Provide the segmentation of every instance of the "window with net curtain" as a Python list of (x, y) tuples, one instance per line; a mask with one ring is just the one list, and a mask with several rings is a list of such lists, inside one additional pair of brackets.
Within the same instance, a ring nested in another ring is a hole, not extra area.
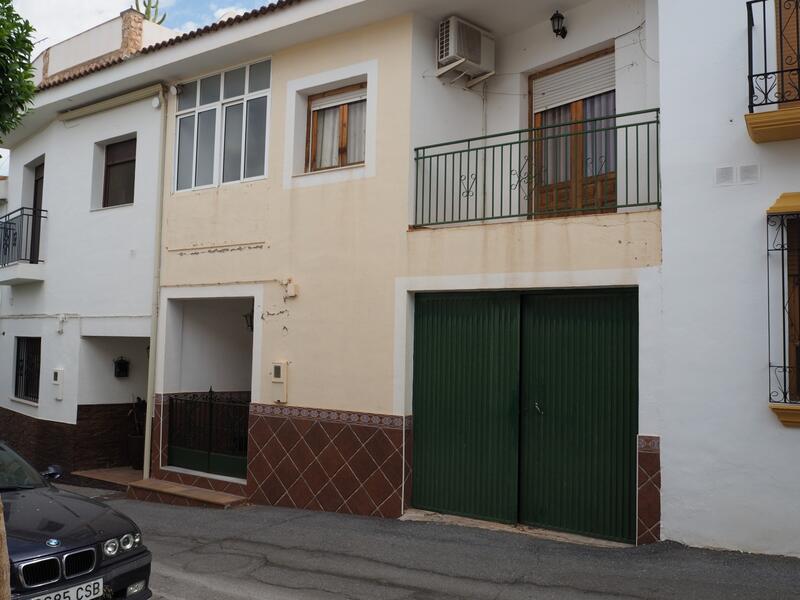
[(366, 112), (367, 103), (366, 94), (366, 83), (327, 92), (309, 97), (309, 133), (307, 138), (306, 161), (306, 171), (316, 171), (361, 164), (365, 162)]

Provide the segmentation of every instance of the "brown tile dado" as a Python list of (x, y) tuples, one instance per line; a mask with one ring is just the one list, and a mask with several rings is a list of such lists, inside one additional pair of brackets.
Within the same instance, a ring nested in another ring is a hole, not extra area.
[(660, 438), (655, 436), (639, 436), (637, 442), (637, 545), (660, 542), (661, 499)]
[(396, 517), (402, 515), (404, 504), (404, 481), (410, 473), (410, 455), (404, 452), (404, 438), (411, 423), (402, 417), (304, 408), (252, 405), (251, 409), (249, 439), (248, 494), (251, 501), (264, 504), (365, 515)]
[(78, 405), (76, 425), (39, 419), (0, 407), (0, 438), (6, 441), (18, 452), (38, 469), (42, 470), (53, 463), (60, 466), (68, 473), (75, 470), (128, 466), (132, 463), (129, 457), (128, 435), (132, 428), (132, 421), (129, 415), (132, 404), (100, 404), (96, 405)]

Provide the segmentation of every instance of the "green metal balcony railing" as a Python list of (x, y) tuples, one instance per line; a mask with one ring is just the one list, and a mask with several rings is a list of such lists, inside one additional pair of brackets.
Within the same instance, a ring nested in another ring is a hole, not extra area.
[(659, 133), (659, 109), (653, 109), (578, 121), (568, 122), (415, 148), (415, 201), (413, 226), (417, 227), (520, 218), (536, 218), (616, 212), (660, 206)]

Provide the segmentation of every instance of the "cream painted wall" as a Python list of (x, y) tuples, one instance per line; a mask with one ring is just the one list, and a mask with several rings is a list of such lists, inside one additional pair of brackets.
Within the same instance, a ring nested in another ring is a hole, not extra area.
[[(163, 286), (264, 282), (263, 331), (262, 389), (267, 389), (267, 368), (274, 359), (291, 361), (290, 404), (391, 413), (392, 378), (393, 280), (402, 271), (406, 232), (409, 149), (411, 17), (401, 17), (348, 33), (290, 48), (273, 55), (268, 177), (264, 180), (193, 192), (166, 193)], [(375, 176), (345, 183), (286, 189), (283, 179), (286, 91), (290, 81), (370, 61), (377, 61), (377, 100), (378, 119)], [(278, 281), (291, 279), (299, 285), (299, 297), (283, 301), (284, 288)], [(171, 142), (167, 154), (171, 172), (173, 148)]]
[[(500, 274), (520, 274), (512, 279), (529, 286), (545, 280), (530, 274), (549, 272), (548, 285), (645, 285), (644, 297), (658, 296), (661, 214), (657, 211), (428, 230), (408, 231), (414, 144), (481, 134), (483, 105), (480, 95), (455, 89), (430, 76), (435, 23), (418, 16), (405, 16), (274, 53), (268, 175), (267, 179), (190, 192), (166, 191), (162, 285), (167, 289), (185, 288), (184, 297), (196, 286), (225, 286), (248, 283), (263, 286), (261, 365), (261, 389), (268, 389), (268, 366), (277, 359), (290, 361), (289, 401), (291, 405), (403, 415), (409, 409), (398, 386), (412, 371), (406, 359), (408, 322), (395, 318), (415, 289), (412, 285), (397, 293), (399, 281), (422, 281), (435, 290), (448, 282), (461, 290), (460, 276), (476, 274), (492, 281), (511, 281)], [(373, 61), (377, 63), (377, 122), (377, 150), (373, 177), (315, 186), (286, 186), (284, 176), (286, 122), (287, 90), (298, 79)], [(170, 101), (168, 164), (168, 173), (173, 170), (174, 99)], [(298, 286), (299, 296), (285, 299), (286, 285), (290, 280)], [(166, 329), (168, 360), (176, 360)], [(593, 273), (572, 279), (570, 272)]]

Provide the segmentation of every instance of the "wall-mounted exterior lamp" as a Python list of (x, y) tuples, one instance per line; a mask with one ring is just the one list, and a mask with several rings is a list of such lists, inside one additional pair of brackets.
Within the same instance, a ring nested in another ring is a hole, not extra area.
[(567, 37), (567, 29), (564, 24), (565, 22), (565, 16), (558, 11), (556, 11), (551, 17), (552, 30), (556, 37), (560, 37), (563, 39)]

